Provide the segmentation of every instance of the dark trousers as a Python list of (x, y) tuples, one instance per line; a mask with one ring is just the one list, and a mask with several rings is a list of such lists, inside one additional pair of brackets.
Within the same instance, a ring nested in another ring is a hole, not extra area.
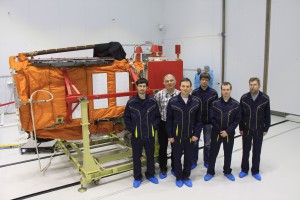
[[(176, 176), (176, 180), (181, 180), (188, 179), (191, 173), (191, 169), (193, 152), (193, 143), (190, 138), (186, 138), (186, 139), (176, 139), (172, 146), (172, 150), (174, 155), (174, 169)], [(181, 158), (183, 154), (184, 151), (184, 166), (182, 170), (182, 167)]]
[(220, 149), (221, 143), (223, 143), (224, 155), (224, 160), (223, 173), (226, 174), (230, 174), (232, 171), (231, 167), (230, 169), (231, 163), (232, 153), (234, 142), (234, 138), (233, 134), (229, 135), (228, 136), (224, 138), (217, 134), (213, 132), (212, 133), (210, 151), (209, 166), (207, 172), (209, 174), (214, 175), (215, 173), (215, 167), (216, 159), (218, 155)]
[(252, 144), (252, 140), (253, 141), (252, 158), (252, 165), (251, 172), (252, 174), (256, 174), (259, 173), (260, 157), (263, 139), (263, 133), (261, 132), (253, 131), (249, 131), (249, 132), (245, 134), (242, 136), (243, 146), (243, 154), (241, 167), (243, 172), (244, 172), (248, 173), (249, 169), (249, 156)]
[[(212, 125), (210, 124), (203, 124), (203, 135), (204, 143), (203, 158), (204, 164), (208, 164), (209, 162), (210, 145), (211, 137)], [(193, 164), (197, 164), (199, 151), (199, 137), (198, 141), (194, 142), (193, 158), (192, 162)]]
[[(166, 122), (161, 120), (158, 128), (158, 132), (159, 150), (159, 163), (160, 171), (163, 172), (167, 172), (167, 154), (168, 140), (168, 136), (166, 132)], [(173, 150), (171, 153), (171, 167), (173, 170)]]
[(149, 139), (145, 139), (141, 140), (141, 139), (132, 138), (131, 140), (133, 156), (133, 165), (134, 179), (139, 180), (143, 179), (142, 178), (141, 167), (141, 158), (143, 150), (144, 147), (147, 159), (147, 169), (145, 173), (146, 178), (150, 178), (154, 176), (155, 174), (154, 152), (154, 145), (155, 141), (154, 138)]

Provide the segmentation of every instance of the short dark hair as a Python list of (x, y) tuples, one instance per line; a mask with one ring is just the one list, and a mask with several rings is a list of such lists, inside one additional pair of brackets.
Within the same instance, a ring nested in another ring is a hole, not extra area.
[(221, 89), (222, 91), (222, 86), (225, 86), (230, 85), (230, 89), (232, 90), (232, 86), (230, 82), (223, 82), (221, 85)]
[(200, 76), (200, 80), (203, 78), (208, 78), (206, 79), (210, 80), (210, 75), (207, 73), (202, 73)]
[(180, 86), (182, 82), (189, 82), (191, 87), (192, 87), (192, 83), (190, 79), (188, 78), (183, 78), (180, 82)]
[(257, 81), (258, 85), (260, 85), (260, 79), (257, 77), (251, 77), (249, 80), (249, 84), (254, 81)]
[(148, 85), (148, 80), (145, 78), (139, 78), (136, 82), (137, 87), (139, 84), (144, 84), (145, 83), (147, 87)]

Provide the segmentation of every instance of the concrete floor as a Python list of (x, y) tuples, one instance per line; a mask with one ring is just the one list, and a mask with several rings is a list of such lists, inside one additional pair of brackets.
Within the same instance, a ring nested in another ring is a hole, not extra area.
[[(25, 154), (21, 155), (18, 148), (0, 149), (0, 166), (1, 190), (0, 199), (13, 199), (18, 198), (23, 199), (27, 198), (34, 199), (52, 200), (57, 198), (72, 199), (104, 199), (113, 200), (128, 199), (132, 200), (137, 199), (181, 199), (185, 198), (190, 199), (217, 199), (230, 200), (241, 199), (245, 200), (264, 199), (283, 199), (296, 200), (300, 199), (299, 187), (300, 173), (297, 173), (300, 163), (300, 147), (299, 143), (300, 139), (300, 123), (288, 121), (276, 125), (276, 123), (284, 121), (286, 118), (272, 116), (272, 126), (264, 140), (261, 158), (261, 169), (262, 181), (256, 181), (252, 176), (248, 176), (242, 179), (238, 178), (242, 153), (241, 136), (235, 139), (234, 151), (232, 157), (232, 165), (233, 173), (236, 177), (236, 182), (231, 182), (224, 177), (222, 172), (223, 160), (223, 153), (221, 148), (216, 164), (216, 175), (211, 181), (207, 182), (203, 180), (206, 170), (203, 166), (202, 159), (202, 149), (199, 153), (199, 162), (197, 167), (192, 171), (191, 178), (193, 182), (193, 188), (184, 187), (178, 189), (175, 184), (175, 177), (169, 173), (167, 178), (163, 180), (159, 180), (159, 184), (155, 185), (146, 180), (142, 184), (139, 188), (135, 189), (132, 185), (133, 179), (131, 170), (127, 172), (101, 179), (101, 185), (87, 184), (88, 189), (84, 194), (77, 191), (79, 187), (80, 174), (73, 166), (65, 155), (61, 155), (54, 157), (46, 173), (40, 173), (39, 166), (36, 154)], [(14, 116), (9, 116), (7, 121), (11, 126), (0, 126), (0, 144), (17, 143), (20, 139), (17, 127), (14, 123)], [(49, 162), (49, 158), (42, 160), (42, 166), (44, 166)], [(43, 153), (40, 157), (46, 157), (50, 155)], [(159, 172), (158, 164), (155, 171)], [(203, 146), (203, 141), (199, 144)]]

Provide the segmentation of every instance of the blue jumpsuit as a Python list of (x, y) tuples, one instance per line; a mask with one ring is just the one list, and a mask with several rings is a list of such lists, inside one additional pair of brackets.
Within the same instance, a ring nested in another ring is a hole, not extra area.
[(270, 104), (269, 97), (260, 91), (255, 101), (253, 100), (250, 91), (242, 96), (240, 101), (241, 111), (241, 117), (242, 115), (241, 121), (239, 125), (239, 129), (244, 132), (243, 137), (243, 155), (241, 167), (243, 172), (248, 173), (249, 169), (249, 155), (251, 148), (251, 144), (253, 140), (252, 168), (251, 169), (252, 174), (256, 174), (259, 173), (260, 157), (263, 139), (263, 132), (268, 132), (270, 125)]
[[(175, 140), (172, 146), (172, 151), (174, 155), (174, 169), (176, 176), (176, 180), (188, 180), (191, 172), (192, 159), (193, 151), (193, 146), (192, 137), (195, 136), (199, 138), (202, 126), (201, 121), (201, 112), (198, 111), (201, 107), (201, 100), (194, 96), (189, 95), (187, 103), (185, 103), (180, 94), (170, 99), (167, 108), (167, 117), (166, 126), (168, 138), (174, 138)], [(182, 167), (181, 158), (184, 151), (184, 167), (182, 171)]]
[(134, 170), (134, 180), (142, 180), (141, 167), (141, 159), (143, 148), (145, 148), (146, 155), (147, 159), (147, 170), (145, 174), (147, 178), (152, 178), (155, 174), (154, 152), (155, 136), (155, 131), (156, 131), (161, 118), (156, 100), (152, 96), (146, 95), (146, 100), (141, 100), (138, 95), (136, 95), (130, 99), (127, 103), (124, 114), (124, 120), (128, 131), (132, 133), (131, 142), (132, 146)]
[[(235, 100), (233, 98), (229, 98), (229, 99), (226, 103), (222, 97), (216, 100), (212, 103), (210, 115), (211, 120), (213, 128), (212, 129), (211, 141), (210, 152), (209, 166), (207, 172), (208, 174), (215, 175), (215, 165), (216, 159), (218, 155), (221, 143), (223, 143), (224, 155), (224, 159), (223, 174), (230, 174), (232, 170), (230, 167), (231, 165), (231, 160), (234, 141), (235, 130), (240, 121), (241, 116), (240, 111), (239, 103)], [(227, 132), (228, 136), (224, 137), (220, 136), (220, 132), (224, 130)]]

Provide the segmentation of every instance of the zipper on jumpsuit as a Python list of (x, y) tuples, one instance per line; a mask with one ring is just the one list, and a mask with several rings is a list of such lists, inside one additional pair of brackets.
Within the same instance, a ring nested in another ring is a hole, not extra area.
[[(142, 128), (141, 123), (141, 115), (139, 110), (134, 108), (130, 106), (130, 108), (134, 109), (135, 110), (139, 113), (140, 120), (140, 124), (141, 138), (142, 136), (142, 130), (141, 126)], [(136, 124), (135, 133), (135, 138), (139, 137), (138, 136), (137, 126)]]
[[(215, 97), (217, 95), (215, 95), (211, 97), (207, 100), (207, 122), (209, 117), (208, 116), (209, 111), (208, 108), (209, 100)], [(202, 106), (201, 105), (201, 107), (202, 107)], [(201, 111), (202, 113), (202, 110)]]
[[(172, 105), (173, 108), (180, 111), (182, 116), (182, 122), (181, 126), (182, 124), (181, 132), (181, 136), (182, 138), (183, 126), (183, 110), (180, 108), (174, 105)], [(178, 136), (178, 123), (177, 125), (176, 132), (176, 136)], [(181, 143), (181, 138), (180, 140), (180, 145)]]
[[(193, 110), (193, 109), (197, 107), (197, 105), (196, 105), (190, 109), (189, 112), (188, 125), (188, 137), (189, 139), (189, 135), (190, 121), (190, 115)], [(191, 142), (191, 137), (190, 139), (190, 144)]]
[[(231, 112), (236, 109), (239, 109), (237, 108), (239, 107), (235, 108), (229, 111), (228, 116), (227, 128), (228, 126), (229, 128), (230, 116)], [(227, 139), (227, 143), (229, 143), (229, 134), (228, 132)]]
[(248, 130), (250, 131), (251, 117), (252, 110), (251, 109), (250, 105), (249, 105), (243, 101), (242, 103), (248, 106), (250, 115), (249, 122), (249, 126)]
[[(150, 132), (149, 129), (148, 119), (148, 115), (151, 110), (155, 105), (154, 105), (148, 109), (147, 112), (147, 122), (146, 120), (148, 133), (148, 138), (150, 138), (149, 133)], [(151, 123), (152, 129), (152, 137), (154, 137), (154, 131), (153, 126)]]
[[(257, 126), (257, 121), (258, 121), (257, 117), (258, 111), (262, 105), (266, 104), (267, 103), (269, 102), (267, 101), (263, 103), (258, 106), (256, 112), (256, 131), (258, 129)], [(257, 133), (258, 135), (258, 130)]]
[[(215, 108), (220, 112), (221, 116), (221, 129), (222, 127), (223, 115), (222, 110), (218, 109), (217, 107), (213, 106)], [(219, 141), (219, 134), (218, 132), (217, 141)]]

